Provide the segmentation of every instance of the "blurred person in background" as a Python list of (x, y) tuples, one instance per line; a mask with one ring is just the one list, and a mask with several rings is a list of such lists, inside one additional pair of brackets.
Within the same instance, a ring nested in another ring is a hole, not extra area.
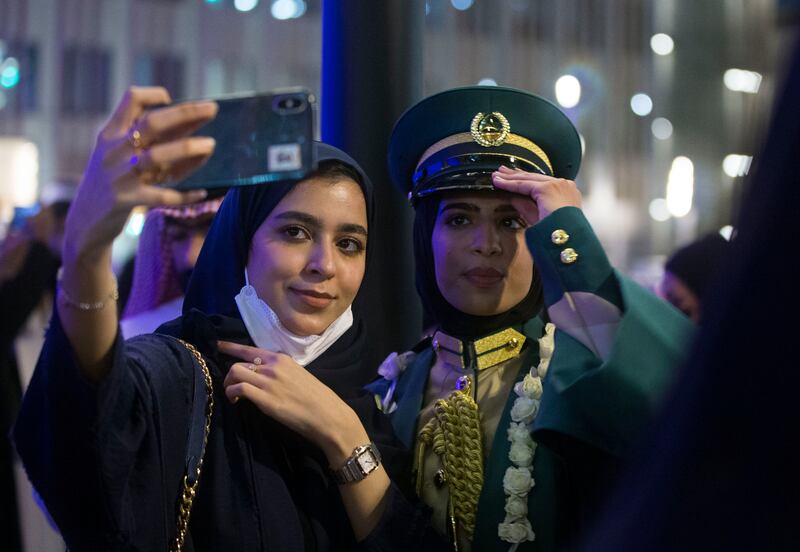
[(792, 321), (800, 306), (795, 288), (800, 277), (800, 265), (794, 257), (800, 233), (797, 217), (800, 177), (796, 167), (800, 144), (798, 98), (800, 91), (800, 47), (796, 47), (782, 94), (777, 96), (771, 125), (742, 199), (736, 237), (730, 244), (730, 253), (710, 285), (716, 290), (704, 307), (703, 319), (692, 351), (661, 412), (632, 450), (631, 462), (604, 504), (578, 550), (594, 552), (700, 550), (749, 550), (794, 551), (800, 549), (800, 507), (798, 467), (800, 460), (794, 434), (798, 419), (797, 398), (800, 380), (796, 354), (797, 323)]
[(179, 207), (157, 208), (148, 212), (143, 228), (134, 264), (132, 285), (120, 324), (123, 337), (128, 338), (145, 333), (151, 333), (163, 323), (180, 316), (185, 291), (191, 274), (212, 221), (222, 201), (222, 197), (197, 204)]
[[(22, 550), (20, 531), (21, 508), (17, 503), (13, 450), (6, 436), (9, 432), (19, 406), (22, 389), (31, 375), (23, 370), (17, 356), (15, 344), (19, 336), (23, 333), (29, 320), (38, 307), (46, 303), (45, 309), (49, 311), (61, 258), (61, 245), (64, 233), (64, 223), (70, 202), (61, 200), (45, 206), (36, 214), (19, 223), (19, 229), (11, 231), (0, 245), (0, 431), (3, 437), (0, 441), (0, 508), (4, 513), (0, 518), (0, 529), (5, 545), (4, 550)], [(39, 330), (47, 320), (42, 318)]]
[(674, 251), (665, 264), (665, 270), (658, 291), (662, 297), (689, 317), (693, 322), (698, 323), (701, 319), (704, 305), (713, 288), (710, 285), (724, 260), (730, 248), (730, 243), (717, 232), (702, 237)]

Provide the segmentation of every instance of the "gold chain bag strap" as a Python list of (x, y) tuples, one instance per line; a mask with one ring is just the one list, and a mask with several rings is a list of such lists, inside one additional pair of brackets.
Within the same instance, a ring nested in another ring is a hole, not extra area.
[(191, 510), (198, 486), (206, 447), (210, 430), (212, 413), (214, 404), (212, 382), (209, 369), (204, 359), (198, 350), (191, 344), (182, 340), (177, 339), (191, 353), (200, 369), (195, 371), (194, 394), (186, 457), (186, 470), (183, 480), (182, 491), (178, 506), (177, 525), (177, 534), (170, 547), (170, 552), (181, 552), (183, 548), (188, 529)]

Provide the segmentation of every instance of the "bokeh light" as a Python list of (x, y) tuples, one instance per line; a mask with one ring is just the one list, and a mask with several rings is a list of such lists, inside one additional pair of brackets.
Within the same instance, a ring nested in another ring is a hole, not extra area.
[(298, 18), (305, 14), (307, 7), (305, 0), (274, 0), (271, 6), (271, 14), (275, 19), (284, 20)]
[(729, 154), (723, 159), (722, 167), (725, 174), (732, 178), (744, 176), (748, 173), (752, 160), (752, 156), (737, 154)]
[(20, 78), (19, 65), (16, 59), (11, 57), (4, 60), (0, 66), (0, 86), (7, 88), (12, 88), (18, 84)]
[(719, 233), (722, 237), (729, 241), (730, 241), (733, 235), (734, 231), (734, 227), (731, 225), (726, 225), (721, 228), (720, 227)]
[(729, 90), (734, 91), (754, 94), (758, 92), (762, 78), (761, 74), (757, 72), (733, 68), (725, 71), (723, 79), (725, 85)]
[(651, 124), (651, 130), (655, 138), (662, 140), (667, 140), (672, 136), (673, 130), (673, 125), (668, 119), (661, 117), (656, 117)]
[(474, 4), (474, 0), (451, 0), (451, 3), (454, 8), (461, 11), (468, 10)]
[(669, 174), (666, 190), (666, 195), (667, 207), (671, 215), (678, 218), (685, 216), (691, 211), (693, 199), (694, 177), (694, 164), (688, 157), (682, 156), (674, 158)]
[(243, 12), (247, 12), (252, 10), (258, 6), (259, 0), (234, 0), (234, 6), (236, 10)]
[(581, 85), (579, 80), (575, 76), (567, 74), (560, 77), (555, 84), (555, 93), (557, 101), (562, 107), (569, 108), (575, 107), (580, 101), (581, 93)]
[(656, 198), (651, 201), (649, 205), (649, 213), (652, 219), (659, 222), (663, 222), (671, 218), (666, 199), (662, 198)]
[(674, 41), (668, 34), (662, 33), (657, 33), (652, 36), (650, 42), (651, 48), (653, 52), (659, 55), (664, 56), (671, 54), (674, 48)]
[(646, 93), (636, 93), (631, 97), (630, 104), (632, 111), (639, 116), (646, 116), (650, 114), (653, 108), (653, 103), (651, 98)]

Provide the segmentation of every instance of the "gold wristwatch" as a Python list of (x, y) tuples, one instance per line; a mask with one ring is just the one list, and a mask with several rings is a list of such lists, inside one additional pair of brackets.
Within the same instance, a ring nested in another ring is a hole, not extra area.
[(331, 470), (333, 477), (338, 484), (343, 484), (355, 482), (362, 480), (368, 475), (379, 467), (381, 460), (381, 456), (374, 442), (356, 447), (345, 463), (341, 468), (335, 470)]

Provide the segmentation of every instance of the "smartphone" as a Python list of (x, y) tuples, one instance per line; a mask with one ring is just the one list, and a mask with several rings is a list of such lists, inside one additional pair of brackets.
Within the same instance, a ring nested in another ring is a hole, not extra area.
[(205, 165), (180, 182), (167, 184), (172, 188), (182, 190), (199, 189), (214, 189), (253, 185), (288, 179), (300, 179), (316, 168), (313, 145), (315, 97), (305, 88), (289, 88), (254, 95), (232, 96), (214, 99), (220, 107), (215, 119), (198, 130), (194, 135), (211, 136), (216, 140), (215, 151)]

